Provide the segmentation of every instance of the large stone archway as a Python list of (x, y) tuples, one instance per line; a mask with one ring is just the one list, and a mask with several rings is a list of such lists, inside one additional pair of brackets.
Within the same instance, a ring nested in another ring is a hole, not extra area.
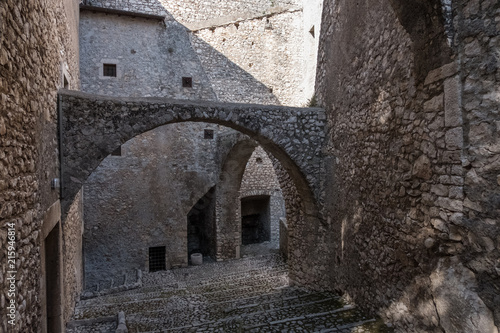
[(59, 102), (62, 124), (61, 136), (62, 156), (62, 186), (63, 212), (87, 178), (103, 159), (125, 142), (137, 135), (166, 124), (190, 121), (199, 121), (223, 125), (237, 130), (251, 137), (278, 159), (294, 181), (310, 215), (318, 212), (316, 202), (321, 198), (322, 160), (322, 149), (324, 138), (325, 119), (324, 110), (317, 108), (298, 108), (244, 104), (232, 104), (175, 100), (155, 98), (113, 98), (63, 90), (59, 94)]

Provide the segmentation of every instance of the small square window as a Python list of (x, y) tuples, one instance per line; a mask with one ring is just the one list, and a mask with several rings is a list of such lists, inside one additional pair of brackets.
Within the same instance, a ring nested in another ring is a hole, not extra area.
[(149, 271), (152, 272), (164, 270), (166, 269), (166, 265), (165, 261), (166, 257), (166, 248), (165, 246), (162, 246), (158, 247), (150, 247), (149, 250)]
[(182, 87), (188, 88), (192, 88), (192, 77), (182, 77)]
[(115, 77), (117, 76), (116, 65), (117, 64), (103, 64), (103, 76), (111, 77)]
[(204, 132), (204, 139), (213, 139), (214, 137), (214, 130), (209, 129), (205, 129)]

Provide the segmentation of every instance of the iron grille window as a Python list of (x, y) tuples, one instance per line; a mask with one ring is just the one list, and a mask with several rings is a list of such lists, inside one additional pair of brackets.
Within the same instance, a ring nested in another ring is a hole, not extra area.
[(150, 247), (149, 250), (149, 271), (152, 272), (164, 270), (166, 269), (165, 259), (166, 253), (166, 248), (165, 246), (161, 246), (159, 247)]
[(204, 139), (213, 139), (214, 137), (214, 131), (210, 129), (205, 129), (204, 132)]
[(192, 77), (183, 77), (182, 80), (182, 87), (192, 88)]
[(116, 65), (117, 64), (103, 64), (103, 76), (114, 77), (116, 77), (117, 76)]

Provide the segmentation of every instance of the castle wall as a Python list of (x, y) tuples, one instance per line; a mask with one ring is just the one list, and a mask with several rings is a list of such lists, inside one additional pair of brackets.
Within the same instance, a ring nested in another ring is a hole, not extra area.
[(458, 97), (461, 91), (461, 102), (457, 117), (462, 117), (464, 181), (463, 192), (463, 219), (456, 220), (465, 247), (460, 253), (461, 262), (474, 273), (477, 284), (478, 295), (487, 307), (492, 310), (496, 326), (500, 329), (500, 299), (498, 295), (500, 284), (500, 133), (500, 122), (498, 113), (500, 109), (500, 45), (500, 3), (493, 1), (458, 1), (454, 7), (455, 15), (459, 17), (454, 28), (457, 32), (458, 53), (461, 60), (461, 73), (448, 81), (448, 86), (454, 87), (458, 84)]
[[(141, 1), (108, 1), (94, 0), (86, 1), (88, 5), (125, 11), (166, 16), (163, 23), (153, 19), (144, 19), (93, 12), (89, 9), (82, 11), (81, 36), (82, 70), (82, 91), (119, 96), (161, 96), (179, 98), (216, 100), (227, 102), (237, 102), (304, 106), (311, 97), (314, 86), (312, 75), (316, 57), (315, 48), (318, 39), (305, 32), (301, 1), (209, 1), (202, 4), (197, 1), (156, 1), (145, 3)], [(118, 78), (102, 77), (102, 64), (108, 62), (117, 63)], [(181, 88), (181, 78), (186, 76), (193, 77), (193, 88)], [(308, 23), (317, 20), (313, 14), (308, 14)], [(309, 76), (305, 74), (307, 67), (310, 71)]]
[[(42, 304), (43, 273), (41, 245), (44, 241), (41, 232), (44, 220), (57, 223), (61, 213), (51, 211), (49, 207), (58, 207), (59, 192), (51, 188), (51, 180), (59, 177), (57, 132), (57, 89), (64, 86), (64, 73), (68, 85), (74, 88), (79, 87), (78, 60), (78, 1), (40, 1), (1, 1), (0, 6), (0, 163), (0, 245), (0, 330), (4, 332), (37, 332), (43, 327)], [(10, 324), (8, 315), (11, 303), (15, 306), (15, 318)], [(8, 236), (13, 236), (15, 251), (8, 251)], [(10, 283), (8, 271), (15, 271), (15, 284)], [(7, 261), (9, 252), (15, 252), (15, 263)], [(75, 295), (71, 293), (63, 302), (71, 302)], [(8, 292), (14, 286), (14, 293)]]
[(218, 25), (244, 18), (255, 17), (278, 11), (289, 10), (294, 10), (302, 7), (302, 0), (253, 0), (235, 1), (211, 0), (201, 3), (195, 0), (185, 0), (176, 2), (164, 0), (159, 0), (169, 13), (177, 20), (191, 29), (199, 29), (202, 25), (207, 26)]
[[(82, 91), (104, 95), (138, 97), (154, 96), (181, 99), (194, 99), (215, 100), (216, 97), (205, 74), (199, 59), (190, 43), (188, 34), (184, 27), (174, 21), (167, 20), (163, 22), (155, 19), (137, 18), (89, 11), (85, 10), (81, 13), (80, 30), (80, 36)], [(117, 77), (103, 76), (103, 64), (116, 64)], [(182, 77), (192, 77), (192, 87), (183, 87)]]
[[(499, 104), (494, 92), (498, 87), (497, 62), (492, 59), (497, 44), (498, 25), (491, 25), (499, 10), (491, 2), (451, 2), (452, 6), (441, 6), (441, 2), (404, 4), (399, 1), (325, 2), (317, 84), (320, 104), (327, 109), (329, 126), (328, 154), (332, 163), (328, 166), (326, 204), (330, 222), (328, 243), (333, 244), (328, 263), (332, 286), (339, 287), (365, 307), (379, 313), (400, 332), (497, 332), (498, 302), (491, 295), (500, 278), (493, 265), (498, 259), (498, 228), (488, 222), (499, 218), (493, 208), (496, 168), (494, 122), (493, 115)], [(449, 18), (453, 9), (454, 21)]]
[[(218, 137), (233, 131), (213, 125), (202, 123), (185, 123), (164, 126), (138, 136), (122, 145), (121, 156), (108, 156), (91, 175), (85, 185), (85, 229), (84, 238), (86, 289), (90, 290), (107, 289), (135, 281), (136, 269), (148, 270), (148, 247), (166, 246), (166, 269), (188, 265), (187, 240), (187, 216), (195, 204), (217, 183), (220, 170)], [(204, 139), (204, 129), (214, 130), (214, 139)]]
[(195, 31), (191, 36), (192, 43), (198, 54), (205, 71), (219, 100), (227, 102), (236, 102), (301, 106), (307, 104), (303, 93), (304, 69), (303, 27), (301, 10), (291, 12), (281, 12), (274, 15), (264, 16), (225, 25), (210, 27)]

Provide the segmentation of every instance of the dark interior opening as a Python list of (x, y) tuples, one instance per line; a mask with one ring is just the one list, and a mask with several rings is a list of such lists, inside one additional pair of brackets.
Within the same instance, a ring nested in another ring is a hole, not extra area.
[(212, 187), (193, 207), (188, 214), (187, 218), (188, 226), (188, 256), (194, 253), (201, 253), (205, 257), (214, 257), (216, 244), (215, 243), (215, 187)]
[(149, 271), (152, 272), (164, 270), (166, 270), (166, 248), (165, 246), (161, 246), (159, 247), (150, 247), (149, 250)]
[(111, 77), (115, 77), (117, 76), (116, 65), (117, 64), (103, 64), (103, 76)]
[(57, 333), (61, 332), (62, 323), (61, 288), (61, 279), (60, 272), (61, 268), (60, 255), (60, 226), (58, 222), (56, 225), (48, 235), (45, 240), (44, 249), (45, 247), (45, 270), (46, 292), (46, 298), (47, 332), (52, 332)]
[(242, 243), (244, 245), (259, 243), (270, 241), (270, 196), (259, 196), (257, 197), (249, 197), (241, 199), (241, 203)]
[(193, 84), (192, 81), (192, 77), (182, 77), (182, 87), (188, 88), (192, 88)]

